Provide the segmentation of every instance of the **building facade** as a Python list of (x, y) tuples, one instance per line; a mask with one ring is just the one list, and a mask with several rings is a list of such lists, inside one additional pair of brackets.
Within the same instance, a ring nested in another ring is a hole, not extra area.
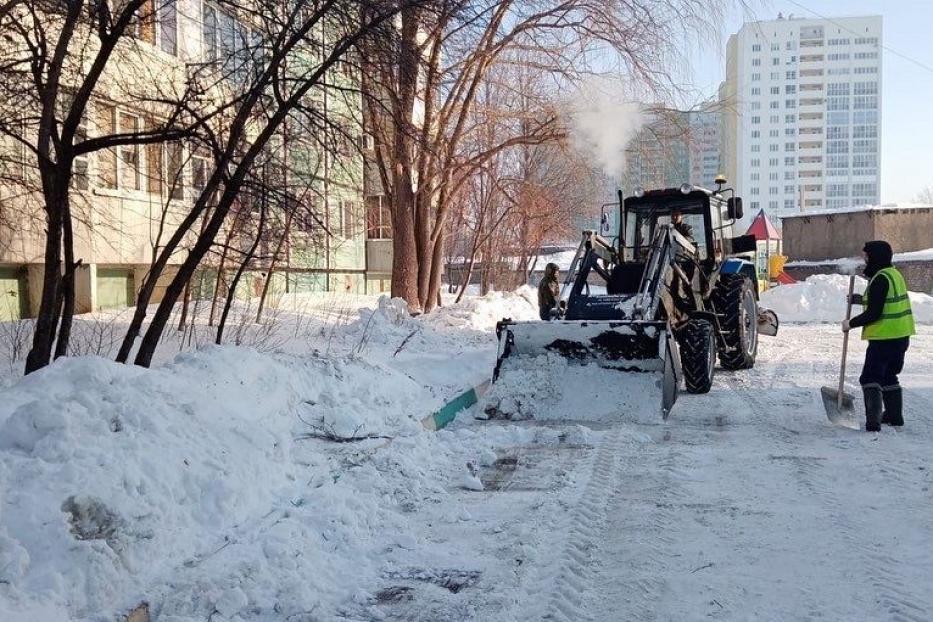
[[(257, 254), (265, 258), (253, 261), (235, 294), (248, 297), (260, 294), (273, 251), (278, 250), (270, 287), (275, 292), (334, 291), (361, 293), (367, 291), (366, 212), (363, 197), (363, 156), (355, 137), (362, 143), (362, 104), (358, 73), (349, 63), (338, 63), (329, 74), (320, 101), (332, 122), (342, 128), (335, 139), (302, 140), (298, 121), (269, 147), (279, 151), (281, 184), (294, 187), (290, 194), (308, 203), (308, 209), (295, 211), (294, 220), (276, 222), (283, 244), (268, 234)], [(80, 313), (132, 305), (164, 234), (180, 222), (206, 183), (213, 161), (191, 144), (180, 142), (150, 145), (129, 145), (85, 155), (75, 161), (72, 203), (75, 214), (75, 255), (81, 262), (76, 275), (76, 311)], [(119, 50), (91, 101), (81, 131), (89, 136), (140, 131), (151, 124), (154, 112), (106, 90), (110, 84), (153, 84), (153, 89), (183, 89), (192, 67), (242, 58), (257, 37), (246, 18), (240, 18), (205, 0), (178, 0), (161, 7), (156, 18), (141, 25), (134, 39)], [(0, 321), (35, 316), (41, 295), (45, 225), (33, 156), (8, 134), (0, 140)], [(226, 267), (214, 252), (207, 257), (191, 288), (195, 296), (210, 296), (237, 267)], [(184, 254), (178, 253), (163, 274), (164, 286), (172, 277)], [(255, 220), (253, 207), (244, 206), (243, 221)], [(2, 109), (4, 127), (10, 128), (10, 110)], [(216, 242), (227, 246), (231, 239), (222, 231)], [(242, 226), (248, 238), (256, 228), (254, 222)], [(23, 139), (30, 140), (28, 125), (23, 124)], [(158, 287), (152, 302), (162, 299)]]
[(722, 110), (723, 166), (725, 174), (747, 204), (746, 214), (755, 214), (762, 207), (772, 218), (812, 210), (840, 208), (880, 203), (881, 71), (882, 17), (874, 16), (809, 19), (779, 16), (778, 20), (751, 22), (728, 39), (725, 79), (719, 90)]
[(623, 188), (628, 194), (636, 187), (649, 188), (677, 187), (685, 183), (691, 183), (712, 189), (716, 175), (720, 172), (720, 137), (721, 125), (719, 113), (710, 106), (698, 111), (684, 111), (668, 110), (652, 114), (652, 120), (642, 127), (630, 141), (626, 149), (625, 169), (622, 175)]

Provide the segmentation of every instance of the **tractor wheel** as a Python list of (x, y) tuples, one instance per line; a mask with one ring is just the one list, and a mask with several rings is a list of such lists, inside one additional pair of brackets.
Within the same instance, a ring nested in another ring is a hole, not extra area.
[(719, 359), (723, 368), (729, 370), (749, 369), (753, 367), (756, 359), (758, 343), (757, 317), (758, 313), (757, 301), (751, 280), (740, 274), (725, 274), (719, 276), (719, 281), (712, 294), (712, 302), (720, 323), (720, 342)]
[(710, 321), (698, 318), (689, 320), (681, 330), (678, 341), (680, 348), (681, 365), (687, 391), (691, 393), (707, 393), (711, 389), (715, 369), (716, 355), (716, 343), (714, 327)]

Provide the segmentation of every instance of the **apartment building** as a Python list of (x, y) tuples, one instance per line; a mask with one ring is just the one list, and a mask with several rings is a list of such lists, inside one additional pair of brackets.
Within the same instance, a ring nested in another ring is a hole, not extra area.
[[(179, 222), (206, 183), (212, 164), (210, 157), (183, 141), (156, 145), (130, 145), (94, 153), (75, 161), (72, 202), (75, 213), (75, 254), (82, 262), (77, 274), (77, 313), (132, 305), (163, 233)], [(322, 109), (345, 125), (342, 137), (332, 151), (322, 152), (320, 140), (302, 140), (300, 122), (294, 121), (291, 139), (274, 140), (290, 180), (280, 171), (282, 184), (304, 185), (303, 197), (314, 209), (298, 211), (277, 261), (271, 287), (276, 291), (366, 291), (366, 219), (363, 201), (363, 159), (354, 137), (362, 137), (362, 101), (358, 91), (359, 77), (349, 64), (339, 64), (326, 79), (336, 88), (323, 91)], [(80, 131), (90, 136), (118, 131), (135, 132), (152, 122), (152, 110), (140, 105), (123, 105), (114, 102), (128, 101), (107, 90), (128, 84), (152, 84), (152, 89), (181, 87), (198, 64), (247, 58), (248, 47), (258, 36), (248, 23), (206, 0), (181, 0), (161, 4), (155, 19), (143, 21), (137, 28), (135, 42), (122, 48), (108, 67)], [(39, 306), (44, 243), (44, 218), (37, 190), (38, 177), (23, 146), (0, 135), (0, 321), (34, 316)], [(260, 254), (267, 259), (253, 261), (236, 295), (258, 296), (275, 240), (264, 239)], [(223, 287), (227, 277), (215, 278), (221, 265), (216, 252), (203, 265), (194, 288), (196, 296), (209, 296), (218, 282)], [(171, 262), (163, 278), (167, 284), (178, 264)], [(237, 80), (237, 71), (230, 71), (231, 80)], [(153, 303), (162, 296), (157, 290)], [(181, 253), (172, 262), (181, 262)]]
[(776, 20), (747, 23), (729, 39), (727, 47), (726, 79), (720, 88), (720, 101), (723, 111), (723, 168), (727, 176), (746, 203), (746, 214), (756, 215), (761, 207), (773, 217), (809, 211), (880, 203), (881, 73), (882, 18), (878, 16), (845, 17), (817, 19), (778, 16)]
[(650, 188), (677, 187), (684, 183), (691, 183), (712, 189), (716, 175), (720, 172), (720, 115), (711, 105), (696, 111), (667, 111), (654, 113), (651, 120), (637, 132), (626, 148), (625, 170), (622, 176), (624, 190), (628, 193), (636, 187)]

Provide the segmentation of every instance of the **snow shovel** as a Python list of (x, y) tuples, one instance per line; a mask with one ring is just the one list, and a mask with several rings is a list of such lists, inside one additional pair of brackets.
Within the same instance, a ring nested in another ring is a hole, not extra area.
[[(858, 430), (860, 426), (855, 415), (854, 397), (844, 391), (844, 386), (849, 330), (844, 335), (838, 388), (825, 386), (821, 387), (821, 395), (828, 419), (834, 424)], [(851, 316), (852, 296), (854, 290), (855, 276), (851, 275), (849, 282), (845, 320), (849, 320)]]

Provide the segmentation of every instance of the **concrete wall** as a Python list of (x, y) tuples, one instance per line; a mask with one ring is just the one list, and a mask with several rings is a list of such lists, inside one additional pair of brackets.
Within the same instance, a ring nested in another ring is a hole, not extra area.
[(865, 241), (875, 239), (874, 224), (869, 211), (862, 211), (829, 215), (819, 215), (789, 218), (783, 219), (782, 234), (785, 254), (792, 260), (821, 260), (860, 256)]
[(933, 247), (933, 208), (918, 208), (914, 209), (879, 209), (795, 217), (783, 219), (783, 229), (784, 251), (791, 261), (800, 260), (816, 261), (852, 257), (860, 257), (865, 241), (878, 239), (888, 241), (896, 253), (923, 250)]
[[(933, 294), (933, 261), (908, 261), (896, 263), (896, 267), (901, 271), (910, 290), (924, 293)], [(808, 277), (818, 274), (843, 274), (845, 273), (835, 262), (817, 265), (797, 266), (788, 266), (785, 271), (793, 278), (799, 280), (804, 280)]]

